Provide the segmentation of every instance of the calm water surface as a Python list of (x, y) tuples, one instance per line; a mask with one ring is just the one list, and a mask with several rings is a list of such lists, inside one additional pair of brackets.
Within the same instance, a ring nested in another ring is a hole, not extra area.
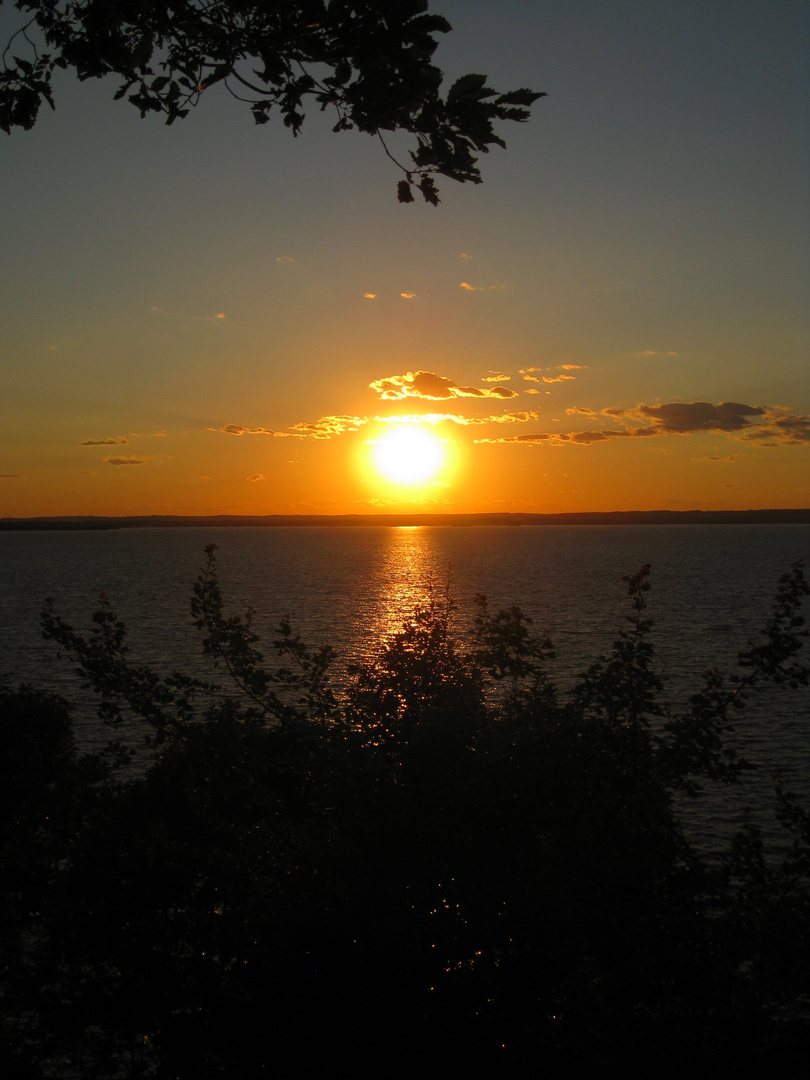
[[(460, 609), (459, 632), (469, 623), (475, 593), (486, 593), (492, 609), (519, 604), (552, 638), (558, 653), (551, 672), (564, 685), (612, 643), (629, 609), (621, 578), (651, 562), (653, 590), (648, 596), (656, 647), (672, 701), (682, 700), (699, 686), (699, 674), (710, 665), (733, 666), (736, 655), (768, 617), (778, 578), (799, 558), (810, 563), (810, 528), (801, 525), (591, 526), (586, 527), (134, 529), (97, 532), (0, 532), (0, 674), (58, 690), (79, 703), (80, 726), (89, 745), (99, 736), (98, 726), (65, 661), (57, 662), (53, 645), (40, 639), (37, 614), (45, 597), (54, 597), (57, 612), (78, 628), (86, 627), (102, 589), (129, 628), (133, 661), (151, 663), (163, 669), (199, 667), (199, 639), (188, 614), (191, 585), (204, 562), (203, 547), (217, 543), (221, 586), (229, 613), (256, 608), (256, 626), (268, 644), (281, 617), (289, 614), (294, 628), (309, 644), (332, 644), (339, 654), (338, 673), (346, 661), (367, 656), (399, 628), (432, 588), (442, 589), (449, 580)], [(769, 693), (738, 726), (738, 746), (762, 765), (760, 787), (779, 769), (794, 787), (808, 791), (810, 704), (807, 694)], [(699, 811), (697, 828), (709, 836), (739, 812), (727, 808)]]

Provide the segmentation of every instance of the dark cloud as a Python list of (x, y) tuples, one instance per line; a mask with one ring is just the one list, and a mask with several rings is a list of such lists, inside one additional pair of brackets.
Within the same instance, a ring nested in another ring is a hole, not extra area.
[(271, 436), (275, 434), (273, 430), (262, 427), (245, 427), (241, 425), (231, 424), (227, 424), (217, 430), (222, 433), (238, 436), (246, 434), (261, 435), (267, 435)]
[(776, 437), (780, 443), (789, 445), (810, 444), (810, 416), (790, 413), (786, 410), (778, 409), (769, 410), (766, 423), (763, 427), (762, 436), (770, 438)]
[(520, 369), (523, 380), (528, 382), (550, 384), (576, 380), (576, 376), (570, 374), (548, 375), (539, 376), (534, 374), (536, 372), (549, 371), (559, 371), (566, 372), (583, 370), (583, 366), (574, 364), (562, 364), (555, 367), (540, 368), (542, 367), (532, 366), (525, 369)]
[(523, 375), (531, 373), (556, 370), (559, 371), (573, 371), (586, 370), (588, 366), (577, 364), (566, 363), (562, 364), (554, 365), (544, 367), (536, 366), (530, 366), (524, 369), (519, 369), (519, 373)]
[(708, 402), (699, 401), (690, 403), (674, 402), (661, 405), (650, 406), (641, 404), (634, 410), (637, 416), (649, 419), (664, 432), (682, 434), (700, 431), (717, 431), (729, 433), (739, 431), (752, 425), (749, 417), (762, 416), (765, 412), (764, 408), (732, 402), (723, 402), (715, 406)]
[(706, 402), (674, 402), (655, 406), (639, 405), (633, 411), (603, 410), (604, 413), (616, 417), (651, 420), (660, 434), (687, 434), (705, 431), (727, 434), (739, 440), (755, 443), (764, 447), (810, 444), (810, 416), (799, 414), (783, 407), (754, 406), (733, 402), (722, 402), (716, 406)]
[(598, 430), (596, 431), (587, 431), (567, 433), (561, 436), (562, 440), (581, 445), (590, 445), (597, 442), (603, 442), (608, 441), (618, 435), (625, 437), (629, 437), (629, 432), (618, 433), (613, 431), (608, 431)]
[(290, 430), (299, 437), (307, 437), (315, 439), (328, 439), (346, 432), (356, 431), (369, 422), (368, 418), (345, 415), (325, 416), (313, 423), (300, 423), (292, 426)]
[(553, 433), (544, 432), (542, 433), (528, 433), (509, 436), (504, 436), (496, 438), (485, 438), (473, 440), (478, 443), (518, 443), (533, 444), (546, 443), (555, 438)]
[(487, 418), (488, 422), (501, 423), (524, 423), (531, 419), (537, 419), (537, 412), (528, 410), (521, 411), (496, 415), (492, 415)]
[(735, 463), (745, 458), (746, 454), (735, 453), (726, 456), (714, 455), (708, 455), (701, 457), (694, 457), (690, 460), (694, 462), (712, 462)]
[(401, 375), (373, 381), (369, 386), (385, 400), (399, 400), (408, 397), (415, 397), (436, 400), (448, 399), (455, 396), (456, 384), (449, 379), (426, 371), (420, 370)]
[(132, 455), (127, 455), (120, 457), (104, 457), (103, 461), (108, 464), (115, 466), (122, 466), (141, 465), (148, 462), (151, 458), (138, 458)]
[[(571, 432), (546, 432), (518, 435), (481, 441), (543, 443), (554, 445), (574, 444), (585, 445), (619, 439), (695, 434), (702, 432), (720, 433), (765, 447), (810, 444), (810, 416), (797, 414), (786, 408), (747, 405), (735, 402), (722, 402), (717, 405), (699, 401), (695, 402), (675, 402), (653, 405), (641, 404), (630, 410), (613, 407), (603, 408), (600, 413), (623, 425), (615, 429)], [(580, 407), (566, 409), (568, 415), (596, 417), (594, 410)], [(703, 458), (694, 460), (737, 460), (737, 455), (723, 458)]]
[(461, 387), (448, 378), (428, 371), (420, 370), (373, 381), (369, 386), (385, 400), (400, 400), (411, 397), (432, 400), (443, 400), (462, 397), (487, 397), (510, 398), (518, 396), (517, 392), (499, 385), (483, 388), (471, 386)]
[(125, 436), (118, 438), (90, 439), (84, 439), (80, 445), (85, 446), (96, 446), (119, 445), (128, 445), (128, 440)]
[(475, 441), (482, 442), (539, 444), (546, 443), (550, 445), (561, 446), (566, 444), (587, 445), (618, 439), (646, 437), (661, 434), (655, 428), (634, 428), (622, 430), (605, 430), (570, 432), (545, 432), (520, 434), (492, 439), (483, 439)]

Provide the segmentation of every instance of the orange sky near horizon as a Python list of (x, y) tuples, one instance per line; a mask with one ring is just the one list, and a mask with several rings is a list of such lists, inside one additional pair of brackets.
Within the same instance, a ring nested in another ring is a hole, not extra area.
[[(111, 99), (115, 86), (64, 80), (54, 113), (0, 143), (2, 204), (11, 208), (0, 275), (5, 314), (0, 324), (0, 518), (62, 515), (442, 513), (791, 508), (810, 506), (810, 210), (810, 113), (806, 64), (810, 15), (801, 3), (638, 4), (542, 4), (451, 0), (433, 5), (455, 26), (436, 54), (450, 80), (465, 71), (488, 71), (492, 85), (547, 90), (528, 124), (503, 131), (509, 149), (489, 155), (480, 187), (443, 182), (440, 207), (395, 202), (396, 170), (371, 139), (332, 134), (314, 113), (295, 142), (278, 122), (257, 129), (237, 103), (215, 96), (170, 130)], [(410, 425), (441, 439), (444, 463), (426, 479), (401, 483), (380, 472), (374, 455), (383, 435)], [(2, 8), (0, 30), (16, 15)]]

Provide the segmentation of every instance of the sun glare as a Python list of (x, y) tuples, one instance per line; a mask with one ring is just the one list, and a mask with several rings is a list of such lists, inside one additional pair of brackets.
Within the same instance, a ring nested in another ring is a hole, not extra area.
[(442, 463), (443, 451), (441, 442), (434, 436), (419, 428), (402, 427), (390, 432), (379, 439), (375, 448), (376, 465), (380, 472), (390, 480), (403, 484), (414, 484), (428, 479), (434, 475)]

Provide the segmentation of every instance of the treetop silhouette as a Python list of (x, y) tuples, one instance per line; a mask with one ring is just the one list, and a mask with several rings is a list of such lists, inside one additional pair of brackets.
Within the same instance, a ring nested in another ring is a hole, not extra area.
[[(334, 132), (356, 129), (379, 138), (386, 152), (405, 174), (398, 184), (399, 202), (414, 202), (414, 187), (430, 204), (438, 204), (436, 174), (462, 182), (481, 183), (477, 155), (505, 142), (492, 128), (496, 120), (526, 121), (529, 107), (544, 94), (522, 88), (502, 94), (487, 86), (485, 75), (469, 74), (457, 79), (442, 96), (442, 73), (432, 62), (438, 35), (452, 29), (444, 17), (429, 12), (427, 0), (148, 0), (135, 3), (131, 0), (16, 0), (16, 7), (29, 17), (5, 45), (0, 72), (0, 128), (9, 134), (13, 127), (33, 128), (43, 101), (53, 108), (52, 77), (56, 69), (72, 69), (81, 81), (114, 73), (122, 80), (114, 97), (132, 102), (144, 117), (151, 112), (163, 113), (168, 124), (187, 115), (209, 89), (219, 83), (250, 108), (256, 123), (265, 124), (276, 108), (295, 136), (302, 130), (307, 98), (334, 117)], [(417, 143), (406, 166), (397, 161), (385, 143), (385, 133), (409, 132)]]
[(805, 1075), (810, 994), (810, 814), (781, 781), (776, 788), (777, 844), (765, 839), (772, 826), (762, 801), (712, 857), (691, 842), (685, 800), (707, 798), (714, 814), (728, 815), (724, 784), (743, 791), (753, 768), (735, 749), (734, 722), (758, 695), (762, 721), (779, 713), (781, 694), (810, 680), (802, 604), (810, 591), (800, 563), (781, 578), (770, 618), (727, 675), (712, 667), (682, 707), (669, 700), (648, 610), (649, 565), (624, 579), (631, 608), (613, 646), (567, 688), (553, 678), (551, 643), (516, 606), (493, 614), (481, 595), (473, 625), (463, 629), (450, 591), (433, 590), (402, 628), (333, 683), (331, 649), (310, 649), (284, 619), (272, 641), (260, 641), (253, 610), (229, 615), (212, 544), (192, 589), (191, 612), (216, 683), (138, 663), (106, 596), (86, 632), (77, 632), (46, 602), (41, 626), (98, 699), (98, 716), (114, 737), (96, 754), (81, 753), (67, 702), (51, 694), (0, 684), (0, 912), (1, 1075), (19, 1077), (86, 1076), (101, 1080), (262, 1078), (285, 1059), (314, 1074), (346, 1059), (357, 1076), (376, 1075), (394, 1055), (409, 1072), (435, 1076), (448, 1065), (491, 1074), (580, 1076), (613, 1062), (626, 1077), (751, 1076), (750, 1062), (766, 1062), (773, 1078)]

